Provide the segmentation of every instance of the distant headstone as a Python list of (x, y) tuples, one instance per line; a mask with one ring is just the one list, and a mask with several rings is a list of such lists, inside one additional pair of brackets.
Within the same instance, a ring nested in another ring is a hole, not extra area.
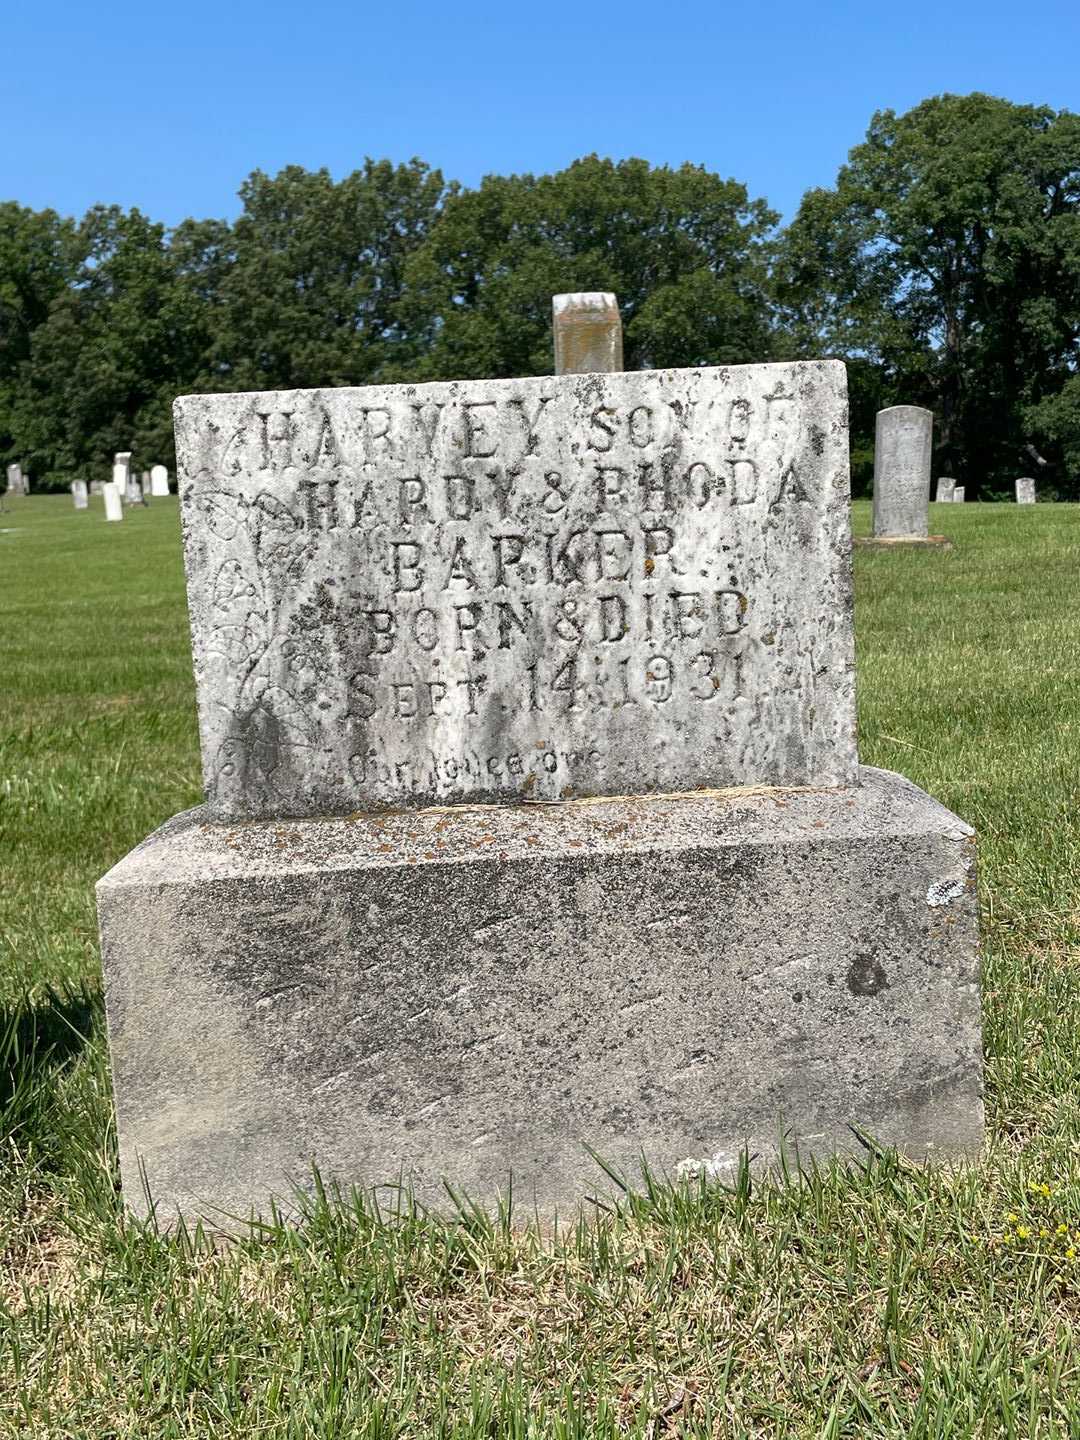
[(103, 484), (99, 481), (95, 480), (90, 482), (89, 489), (90, 496), (101, 496), (103, 492)]
[(164, 465), (157, 464), (153, 466), (150, 473), (151, 477), (151, 493), (154, 498), (165, 498), (170, 494), (169, 486), (168, 471)]
[(77, 480), (71, 483), (71, 491), (73, 498), (74, 508), (77, 510), (83, 510), (88, 508), (88, 492), (86, 480)]
[(1036, 504), (1036, 483), (1034, 479), (1029, 477), (1017, 478), (1015, 483), (1016, 503), (1021, 504)]
[(123, 519), (123, 511), (120, 488), (115, 481), (102, 485), (105, 504), (105, 517), (107, 521), (118, 521)]
[(114, 457), (112, 477), (112, 482), (117, 487), (121, 500), (125, 500), (129, 492), (131, 472), (131, 452), (117, 452)]
[(556, 375), (621, 372), (623, 366), (622, 335), (621, 320), (615, 296), (609, 293), (591, 292), (556, 295), (553, 299), (553, 314)]
[(902, 405), (879, 411), (876, 421), (873, 493), (873, 533), (876, 538), (894, 539), (925, 538), (928, 533), (928, 514), (933, 413), (918, 406)]
[(953, 499), (953, 503), (963, 503), (965, 500), (965, 486), (954, 486)]
[(403, 1182), (437, 1205), (445, 1182), (485, 1203), (512, 1178), (526, 1209), (566, 1213), (607, 1185), (585, 1146), (619, 1171), (732, 1177), (747, 1150), (760, 1162), (844, 1151), (864, 1132), (917, 1158), (978, 1150), (982, 1133), (977, 923), (972, 831), (903, 778), (856, 765), (845, 372), (839, 362), (750, 366), (188, 398), (176, 402), (179, 479), (207, 806), (174, 819), (119, 863), (97, 887), (124, 1194), (137, 1211), (154, 1195), (158, 1220), (263, 1211), (311, 1172), (362, 1185)]
[(143, 471), (140, 478), (141, 497), (144, 502), (151, 496), (151, 480), (149, 471)]
[(21, 466), (17, 463), (7, 464), (6, 471), (7, 492), (14, 495), (22, 495), (22, 475)]
[(939, 477), (936, 488), (935, 499), (937, 503), (952, 503), (956, 481), (951, 477)]

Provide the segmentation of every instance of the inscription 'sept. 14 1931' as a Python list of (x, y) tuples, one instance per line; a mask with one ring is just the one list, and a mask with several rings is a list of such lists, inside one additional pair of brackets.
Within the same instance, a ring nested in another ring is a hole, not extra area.
[(179, 475), (207, 801), (218, 818), (288, 817), (424, 804), (533, 800), (757, 785), (843, 785), (855, 780), (845, 372), (837, 361), (796, 364), (182, 398), (176, 405)]

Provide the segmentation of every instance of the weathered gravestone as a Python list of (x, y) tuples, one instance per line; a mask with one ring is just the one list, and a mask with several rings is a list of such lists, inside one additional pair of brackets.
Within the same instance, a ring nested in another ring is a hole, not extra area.
[(161, 498), (168, 497), (170, 493), (167, 467), (157, 464), (152, 467), (150, 472), (151, 482), (151, 495), (155, 498)]
[(112, 475), (112, 483), (117, 487), (121, 500), (125, 500), (129, 491), (131, 472), (131, 452), (119, 452), (114, 455)]
[(1029, 477), (1023, 477), (1016, 480), (1015, 485), (1016, 503), (1021, 504), (1036, 504), (1036, 483), (1034, 479)]
[(950, 477), (939, 477), (936, 488), (935, 499), (937, 503), (952, 503), (956, 484), (955, 478)]
[(151, 479), (149, 471), (144, 471), (140, 477), (140, 484), (141, 498), (144, 504), (147, 502), (151, 495)]
[(86, 480), (77, 480), (71, 483), (71, 491), (73, 498), (74, 508), (77, 510), (84, 510), (88, 508), (88, 492)]
[(144, 1177), (161, 1215), (239, 1215), (310, 1181), (310, 1164), (345, 1182), (407, 1184), (438, 1204), (444, 1180), (487, 1203), (506, 1186), (547, 1215), (610, 1187), (585, 1147), (632, 1177), (643, 1155), (656, 1172), (729, 1174), (744, 1146), (760, 1160), (854, 1148), (853, 1125), (918, 1157), (974, 1150), (982, 1134), (973, 832), (899, 775), (858, 768), (855, 747), (845, 373), (839, 362), (186, 398), (176, 404), (179, 474), (207, 806), (172, 819), (98, 883), (122, 1172), (128, 1204), (145, 1211)]
[(953, 503), (964, 503), (965, 499), (965, 487), (958, 485), (954, 487), (953, 496)]
[(7, 493), (17, 495), (22, 493), (22, 475), (21, 466), (17, 463), (9, 463), (6, 468), (6, 483)]
[(105, 505), (105, 517), (107, 521), (118, 521), (123, 519), (123, 511), (120, 486), (114, 481), (105, 483), (102, 488)]
[(876, 420), (873, 493), (873, 536), (870, 545), (887, 546), (899, 544), (948, 547), (949, 542), (942, 536), (929, 536), (928, 530), (933, 414), (922, 407), (901, 405), (878, 412)]

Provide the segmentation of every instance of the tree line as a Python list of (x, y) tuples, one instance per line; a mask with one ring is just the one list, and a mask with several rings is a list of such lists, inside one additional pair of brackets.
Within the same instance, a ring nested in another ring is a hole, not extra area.
[(890, 403), (923, 404), (935, 412), (935, 467), (984, 497), (1008, 493), (1017, 475), (1035, 474), (1044, 492), (1075, 499), (1080, 483), (1080, 115), (974, 94), (930, 98), (904, 115), (880, 111), (830, 187), (810, 190), (788, 227), (741, 183), (688, 163), (678, 168), (587, 156), (554, 175), (489, 176), (469, 190), (417, 159), (403, 165), (369, 159), (342, 180), (292, 165), (273, 177), (256, 170), (242, 185), (237, 220), (188, 219), (170, 230), (137, 211), (96, 205), (79, 220), (10, 203), (0, 205), (0, 459), (21, 461), (40, 490), (108, 476), (113, 451), (131, 449), (136, 469), (174, 461), (170, 404), (177, 394), (543, 374), (552, 371), (550, 297), (559, 291), (612, 290), (620, 298), (628, 369), (838, 356), (848, 362), (855, 489), (870, 485), (874, 413)]

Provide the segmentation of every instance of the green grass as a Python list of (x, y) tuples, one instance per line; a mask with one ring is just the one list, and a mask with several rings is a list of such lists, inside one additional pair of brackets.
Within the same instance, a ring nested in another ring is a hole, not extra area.
[(935, 507), (932, 525), (957, 541), (953, 552), (861, 552), (856, 560), (861, 749), (864, 761), (900, 770), (979, 827), (984, 934), (988, 1141), (984, 1160), (964, 1169), (923, 1171), (886, 1154), (796, 1180), (690, 1193), (657, 1189), (552, 1238), (468, 1215), (455, 1225), (409, 1212), (380, 1218), (353, 1201), (322, 1197), (298, 1228), (270, 1226), (223, 1250), (198, 1235), (163, 1237), (124, 1220), (119, 1210), (92, 882), (161, 820), (198, 799), (198, 760), (175, 500), (132, 514), (118, 527), (45, 496), (11, 503), (0, 519), (0, 1297), (0, 1435), (115, 1437), (723, 1436), (1064, 1437), (1080, 1435), (1080, 1263), (1065, 1254), (1080, 1223), (1080, 963), (1077, 904), (1080, 869), (1080, 608), (1080, 507)]

